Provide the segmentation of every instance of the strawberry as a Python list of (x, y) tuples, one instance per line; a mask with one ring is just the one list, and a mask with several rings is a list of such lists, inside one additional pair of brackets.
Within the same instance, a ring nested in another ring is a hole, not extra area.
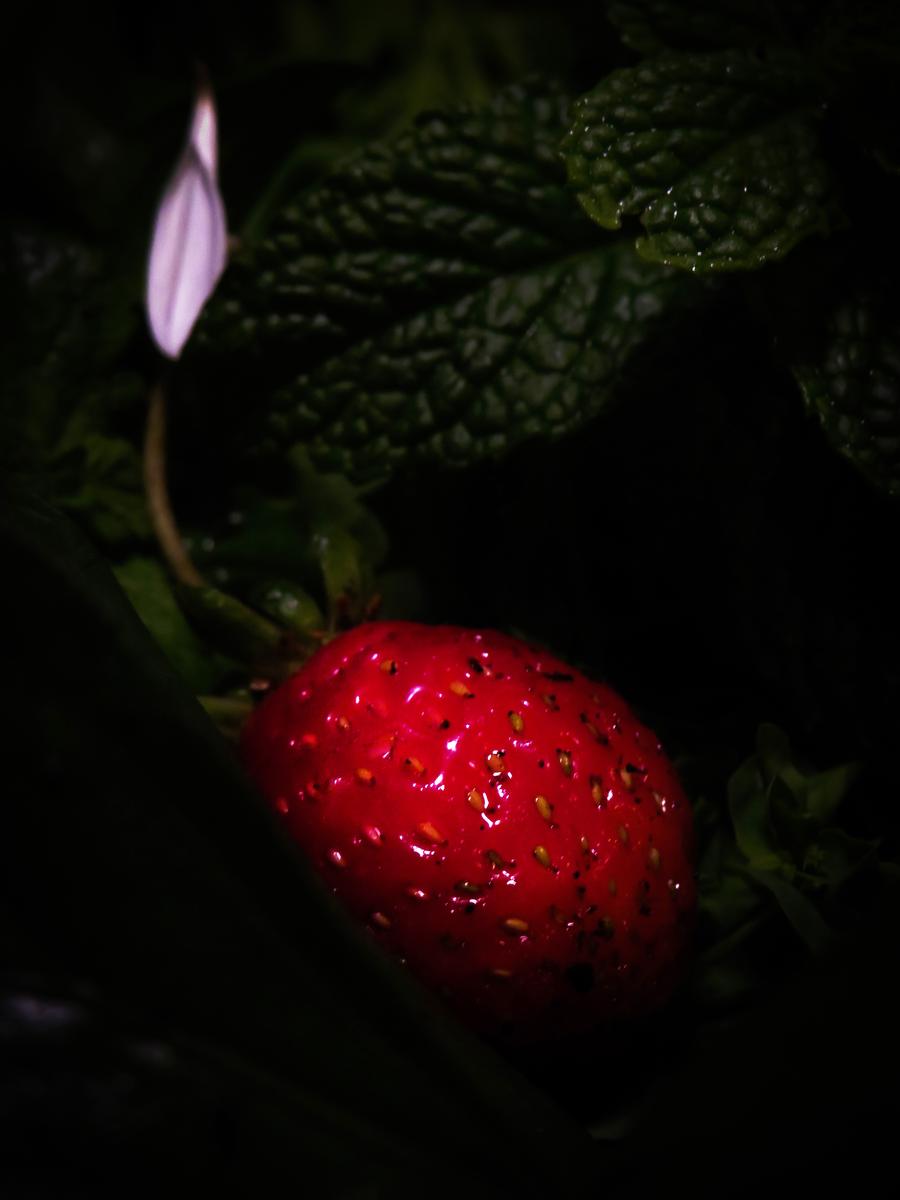
[(595, 683), (543, 651), (497, 632), (377, 621), (339, 635), (260, 705), (246, 724), (241, 751), (248, 770), (306, 854), (376, 938), (481, 1031), (527, 1042), (585, 1030), (605, 1018), (645, 1013), (669, 997), (684, 963), (695, 899), (692, 871), (692, 824), (689, 804), (658, 742), (610, 687)]

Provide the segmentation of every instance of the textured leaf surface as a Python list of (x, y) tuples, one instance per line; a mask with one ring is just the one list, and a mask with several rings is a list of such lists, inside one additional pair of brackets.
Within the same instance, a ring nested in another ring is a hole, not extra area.
[(892, 300), (893, 281), (883, 289), (858, 290), (828, 312), (816, 346), (797, 354), (793, 369), (809, 409), (816, 414), (833, 445), (860, 468), (878, 487), (893, 495), (900, 495), (900, 347), (897, 340), (898, 312)]
[(234, 267), (201, 332), (207, 347), (227, 352), (230, 373), (244, 352), (247, 384), (271, 406), (270, 428), (280, 443), (307, 442), (317, 462), (360, 476), (375, 476), (408, 457), (431, 457), (458, 464), (496, 454), (527, 437), (562, 434), (594, 415), (607, 403), (626, 363), (679, 293), (681, 280), (657, 266), (641, 263), (621, 240), (605, 237), (587, 222), (567, 191), (558, 152), (568, 107), (563, 96), (537, 98), (516, 87), (485, 109), (425, 117), (414, 130), (389, 145), (375, 146), (285, 211), (266, 240)]
[(705, 54), (666, 54), (635, 67), (616, 71), (574, 106), (572, 127), (563, 144), (570, 179), (585, 210), (603, 227), (617, 229), (625, 216), (639, 216), (646, 232), (636, 246), (645, 259), (698, 271), (750, 269), (784, 256), (802, 237), (827, 230), (828, 175), (819, 151), (816, 121), (811, 109), (798, 101), (788, 75), (747, 53), (724, 52)]

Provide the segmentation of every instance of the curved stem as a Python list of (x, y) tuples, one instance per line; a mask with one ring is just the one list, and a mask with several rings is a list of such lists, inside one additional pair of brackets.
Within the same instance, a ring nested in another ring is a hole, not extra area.
[(192, 587), (204, 586), (204, 580), (188, 555), (174, 517), (169, 499), (166, 470), (166, 396), (164, 384), (159, 381), (151, 391), (145, 432), (143, 458), (145, 492), (152, 527), (162, 552), (174, 576), (179, 582)]

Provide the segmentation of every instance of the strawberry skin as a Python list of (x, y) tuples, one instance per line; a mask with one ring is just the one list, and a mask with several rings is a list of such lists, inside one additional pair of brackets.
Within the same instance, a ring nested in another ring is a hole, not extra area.
[(644, 1014), (671, 995), (684, 964), (695, 904), (691, 809), (660, 743), (608, 686), (597, 684), (545, 652), (497, 632), (376, 621), (338, 636), (259, 706), (245, 726), (241, 752), (248, 771), (327, 882), (381, 943), (450, 1003), (460, 1017), (485, 1033), (528, 1042), (584, 1031), (605, 1019)]

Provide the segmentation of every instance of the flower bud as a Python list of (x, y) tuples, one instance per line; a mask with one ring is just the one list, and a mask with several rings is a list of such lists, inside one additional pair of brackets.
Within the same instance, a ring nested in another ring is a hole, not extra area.
[(154, 338), (162, 353), (173, 360), (178, 358), (203, 308), (213, 291), (225, 267), (227, 250), (227, 233), (225, 213), (217, 182), (217, 122), (213, 98), (208, 86), (202, 85), (198, 91), (186, 146), (165, 191), (156, 214), (147, 275), (146, 301), (149, 323)]

